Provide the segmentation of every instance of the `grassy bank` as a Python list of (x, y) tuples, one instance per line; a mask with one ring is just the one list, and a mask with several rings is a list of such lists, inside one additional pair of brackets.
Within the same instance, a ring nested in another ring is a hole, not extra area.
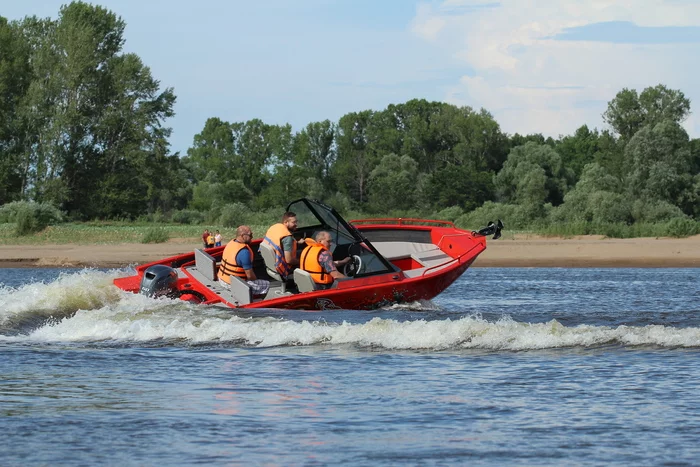
[[(164, 230), (170, 242), (200, 243), (203, 230), (207, 226), (200, 226), (173, 224), (166, 224), (115, 222), (107, 222), (103, 223), (66, 223), (47, 227), (40, 232), (23, 236), (15, 236), (15, 223), (0, 224), (0, 244), (7, 245), (54, 244), (107, 244), (130, 243), (144, 243), (144, 239), (155, 229), (160, 229)], [(235, 236), (235, 228), (219, 228), (224, 240), (228, 241)], [(268, 226), (254, 226), (250, 226), (256, 236), (264, 234)], [(217, 226), (211, 226), (209, 230), (216, 230)]]
[[(235, 228), (199, 225), (187, 225), (167, 223), (114, 222), (64, 223), (47, 227), (39, 232), (22, 236), (15, 235), (15, 223), (0, 224), (0, 245), (63, 244), (85, 244), (160, 243), (167, 241), (177, 243), (190, 243), (199, 244), (204, 227), (214, 231), (219, 228), (225, 243), (235, 236)], [(505, 240), (517, 234), (529, 234), (550, 237), (570, 237), (582, 235), (603, 235), (610, 238), (666, 237), (685, 237), (697, 234), (697, 228), (689, 228), (685, 225), (670, 227), (668, 223), (627, 225), (621, 224), (594, 225), (583, 223), (562, 223), (538, 228), (524, 229), (509, 229), (507, 224), (502, 236)], [(252, 225), (255, 237), (261, 237), (270, 225)]]

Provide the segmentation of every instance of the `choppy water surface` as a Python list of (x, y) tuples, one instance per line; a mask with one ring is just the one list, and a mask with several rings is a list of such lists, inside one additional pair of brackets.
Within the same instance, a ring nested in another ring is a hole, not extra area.
[(118, 291), (110, 282), (124, 271), (25, 269), (0, 269), (0, 457), (2, 465), (189, 465), (197, 463), (229, 465), (695, 465), (700, 464), (700, 269), (472, 269), (436, 300), (373, 311), (280, 312), (272, 310), (251, 312), (199, 307), (176, 301), (151, 299)]

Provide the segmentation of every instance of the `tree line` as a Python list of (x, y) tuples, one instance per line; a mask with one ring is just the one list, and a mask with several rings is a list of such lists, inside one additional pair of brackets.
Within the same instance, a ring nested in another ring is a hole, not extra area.
[(603, 117), (610, 129), (601, 131), (582, 126), (573, 134), (553, 139), (537, 134), (507, 135), (488, 111), (417, 99), (375, 111), (348, 112), (337, 121), (312, 122), (296, 132), (290, 125), (271, 125), (257, 119), (237, 123), (209, 117), (184, 156), (170, 152), (167, 119), (173, 116), (174, 89), (163, 89), (137, 54), (123, 52), (125, 22), (110, 10), (78, 1), (62, 7), (56, 20), (28, 17), (11, 23), (0, 16), (0, 204), (28, 201), (53, 205), (73, 220), (127, 218), (149, 216), (191, 222), (244, 216), (244, 212), (278, 208), (303, 195), (323, 200), (343, 211), (439, 213), (466, 223), (497, 215), (513, 227), (572, 222), (595, 223), (690, 222), (700, 218), (700, 140), (691, 140), (681, 124), (690, 113), (690, 102), (681, 91), (658, 85), (641, 90), (623, 89), (609, 103)]

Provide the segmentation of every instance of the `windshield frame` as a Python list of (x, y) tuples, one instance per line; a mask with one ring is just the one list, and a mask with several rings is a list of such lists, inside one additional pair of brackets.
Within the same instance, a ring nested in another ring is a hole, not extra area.
[[(350, 224), (332, 207), (320, 201), (306, 198), (300, 198), (289, 203), (287, 207), (287, 211), (293, 211), (294, 204), (304, 203), (309, 210), (316, 218), (319, 222), (318, 226), (327, 227), (335, 232), (337, 236), (350, 237), (356, 243), (363, 243), (381, 262), (386, 270), (375, 271), (357, 274), (353, 277), (363, 277), (396, 272), (396, 267), (380, 254), (367, 238), (354, 226)], [(328, 224), (328, 219), (334, 219), (336, 225)], [(300, 226), (303, 228), (318, 227), (315, 225), (311, 226)], [(327, 216), (320, 214), (324, 212)]]

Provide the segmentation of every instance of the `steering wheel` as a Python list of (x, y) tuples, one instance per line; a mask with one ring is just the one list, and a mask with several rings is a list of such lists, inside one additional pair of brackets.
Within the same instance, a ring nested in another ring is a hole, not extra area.
[(362, 272), (362, 265), (363, 267), (362, 259), (357, 255), (351, 255), (352, 260), (344, 266), (343, 271), (344, 274), (349, 277), (353, 277), (358, 273)]

